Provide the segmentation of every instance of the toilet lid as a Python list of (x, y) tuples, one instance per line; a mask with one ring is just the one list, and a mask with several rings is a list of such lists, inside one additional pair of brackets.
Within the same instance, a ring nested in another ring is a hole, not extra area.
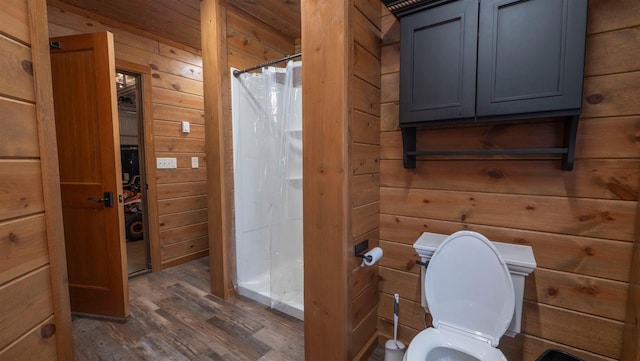
[(450, 329), (468, 333), (477, 338), (490, 342), (494, 347), (498, 345), (498, 341), (508, 328), (514, 313), (514, 289), (508, 268), (495, 247), (488, 239), (479, 233), (468, 231), (460, 231), (449, 236), (436, 250), (428, 265), (425, 280), (426, 299), (433, 319), (433, 326), (437, 328), (444, 325)]

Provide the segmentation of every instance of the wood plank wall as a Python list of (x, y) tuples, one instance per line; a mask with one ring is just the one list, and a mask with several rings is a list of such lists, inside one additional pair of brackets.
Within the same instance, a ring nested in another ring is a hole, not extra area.
[[(412, 244), (423, 231), (448, 234), (461, 229), (477, 230), (495, 241), (531, 245), (539, 267), (526, 280), (522, 333), (515, 338), (503, 337), (500, 346), (509, 360), (534, 360), (547, 348), (560, 348), (587, 360), (620, 360), (633, 242), (638, 236), (635, 226), (640, 175), (640, 143), (637, 136), (640, 125), (640, 59), (640, 2), (632, 0), (611, 1), (590, 0), (583, 110), (578, 133), (575, 169), (571, 172), (560, 171), (560, 161), (555, 159), (420, 158), (415, 171), (402, 168), (400, 134), (398, 130), (399, 68), (399, 23), (383, 7), (382, 34), (382, 104), (380, 184), (380, 244), (385, 253), (380, 269), (379, 329), (381, 342), (392, 336), (392, 293), (401, 294), (400, 339), (406, 343), (425, 326), (420, 300), (421, 287)], [(418, 131), (418, 141), (421, 148), (515, 147), (522, 144), (545, 147), (557, 146), (561, 136), (559, 122), (553, 121), (515, 126), (506, 125)]]
[(41, 360), (73, 360), (70, 315), (59, 188), (51, 80), (46, 23), (46, 6), (44, 0), (11, 0), (0, 5), (0, 62), (3, 74), (0, 78), (0, 197), (0, 331), (0, 360), (36, 359)]
[[(380, 92), (381, 85), (380, 68), (381, 46), (380, 33), (381, 23), (380, 4), (379, 0), (355, 0), (352, 13), (353, 45), (351, 60), (353, 62), (352, 91), (353, 97), (350, 124), (351, 134), (350, 138), (351, 176), (350, 196), (351, 200), (351, 238), (353, 246), (368, 239), (370, 249), (379, 245), (379, 195), (380, 113)], [(350, 269), (352, 304), (352, 347), (354, 360), (367, 360), (370, 353), (377, 344), (378, 284), (378, 266), (360, 268), (362, 260), (354, 257)]]
[[(56, 0), (49, 0), (49, 36), (60, 36), (101, 31), (110, 31), (114, 33), (116, 58), (150, 67), (152, 76), (151, 96), (153, 117), (153, 129), (144, 129), (152, 132), (155, 151), (145, 157), (152, 167), (156, 157), (177, 157), (177, 169), (157, 169), (155, 179), (147, 179), (148, 186), (157, 190), (157, 199), (148, 199), (149, 206), (157, 208), (158, 219), (149, 219), (150, 227), (157, 227), (158, 239), (152, 239), (151, 248), (160, 264), (154, 264), (154, 270), (170, 267), (208, 254), (208, 238), (205, 141), (204, 136), (204, 103), (203, 96), (202, 59), (200, 52), (185, 45), (180, 48), (127, 31), (118, 26), (106, 25), (90, 18), (91, 14)], [(190, 121), (192, 131), (188, 134), (181, 133), (181, 121)], [(199, 168), (191, 169), (191, 157), (199, 157)]]

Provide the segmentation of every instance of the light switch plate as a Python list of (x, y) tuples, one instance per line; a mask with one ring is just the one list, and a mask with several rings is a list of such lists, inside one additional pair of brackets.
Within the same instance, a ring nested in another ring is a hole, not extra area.
[(199, 158), (197, 157), (193, 157), (191, 158), (192, 168), (195, 168), (193, 169), (198, 168), (199, 168)]
[(190, 133), (190, 122), (188, 121), (183, 121), (181, 122), (182, 128), (182, 133)]
[(173, 169), (177, 168), (177, 158), (156, 158), (157, 165), (157, 169)]

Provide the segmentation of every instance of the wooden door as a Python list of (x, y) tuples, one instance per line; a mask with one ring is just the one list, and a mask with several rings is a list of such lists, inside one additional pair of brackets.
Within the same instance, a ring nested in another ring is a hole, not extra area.
[[(59, 45), (59, 49), (51, 49), (51, 60), (62, 200), (71, 308), (73, 312), (101, 315), (120, 318), (128, 316), (128, 286), (125, 247), (123, 207), (119, 199), (122, 191), (119, 135), (117, 115), (113, 37), (112, 33), (95, 33), (50, 39), (52, 43)], [(103, 198), (110, 192), (113, 197), (113, 205)]]

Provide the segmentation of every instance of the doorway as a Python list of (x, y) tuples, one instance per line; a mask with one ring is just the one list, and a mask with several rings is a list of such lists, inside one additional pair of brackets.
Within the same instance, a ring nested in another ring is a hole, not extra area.
[(123, 192), (123, 202), (125, 222), (124, 224), (126, 241), (127, 267), (127, 274), (131, 277), (147, 273), (151, 270), (149, 237), (145, 230), (148, 223), (147, 219), (146, 174), (144, 164), (144, 124), (142, 114), (142, 98), (141, 75), (120, 69), (116, 69), (116, 81), (120, 142), (120, 146)]

